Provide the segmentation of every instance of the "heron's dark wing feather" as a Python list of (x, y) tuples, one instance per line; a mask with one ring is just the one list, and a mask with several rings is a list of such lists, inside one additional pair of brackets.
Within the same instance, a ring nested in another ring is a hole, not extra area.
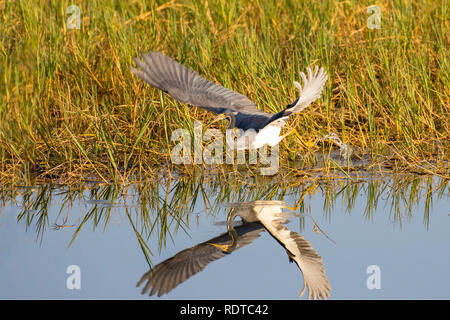
[[(137, 284), (139, 286), (146, 281), (146, 283), (142, 290), (143, 294), (150, 290), (150, 295), (156, 294), (160, 296), (169, 292), (177, 286), (205, 268), (210, 263), (227, 255), (221, 249), (211, 245), (210, 243), (219, 244), (227, 244), (232, 240), (227, 232), (217, 237), (195, 246), (181, 251), (174, 256), (157, 265), (148, 272), (144, 274)], [(258, 221), (253, 223), (245, 223), (235, 228), (237, 235), (237, 242), (235, 250), (247, 245), (257, 238), (264, 228)]]
[(149, 51), (148, 54), (142, 54), (143, 61), (135, 57), (134, 61), (141, 70), (131, 67), (132, 72), (150, 85), (168, 93), (174, 98), (182, 102), (201, 107), (217, 114), (224, 113), (228, 110), (249, 113), (257, 113), (263, 111), (258, 110), (255, 104), (247, 97), (203, 78), (196, 72), (190, 69), (159, 52), (155, 52)]

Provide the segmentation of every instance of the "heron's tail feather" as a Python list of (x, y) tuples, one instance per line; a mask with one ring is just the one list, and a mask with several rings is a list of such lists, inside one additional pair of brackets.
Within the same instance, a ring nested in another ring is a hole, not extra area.
[(307, 72), (308, 76), (305, 75), (305, 73), (301, 72), (300, 75), (303, 81), (303, 88), (299, 82), (294, 81), (294, 84), (300, 93), (300, 97), (292, 104), (287, 106), (286, 111), (289, 111), (289, 113), (298, 113), (305, 109), (309, 104), (313, 102), (320, 97), (324, 86), (328, 78), (326, 70), (323, 67), (319, 69), (316, 65), (314, 72), (310, 69), (312, 68), (307, 68)]

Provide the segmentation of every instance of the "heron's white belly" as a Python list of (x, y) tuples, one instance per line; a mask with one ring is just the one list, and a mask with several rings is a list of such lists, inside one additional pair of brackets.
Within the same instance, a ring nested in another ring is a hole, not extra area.
[(278, 144), (279, 143), (281, 139), (280, 135), (281, 129), (281, 127), (277, 126), (272, 126), (268, 125), (258, 132), (252, 144), (252, 148), (256, 148), (254, 149), (260, 148), (266, 144), (269, 144), (270, 146), (274, 146)]
[(230, 143), (230, 146), (238, 150), (251, 149), (257, 149), (262, 147), (266, 144), (273, 146), (277, 145), (281, 139), (280, 135), (281, 127), (277, 126), (272, 126), (268, 125), (257, 133), (255, 130), (240, 131), (240, 134), (236, 141)]

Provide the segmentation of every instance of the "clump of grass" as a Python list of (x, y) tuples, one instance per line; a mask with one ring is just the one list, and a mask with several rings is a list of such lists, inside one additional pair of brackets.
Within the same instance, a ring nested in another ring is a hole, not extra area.
[[(369, 2), (349, 1), (217, 1), (199, 0), (173, 1), (105, 1), (97, 0), (75, 3), (80, 9), (81, 29), (67, 29), (69, 1), (1, 1), (0, 5), (0, 95), (0, 182), (29, 183), (36, 180), (56, 179), (68, 182), (93, 177), (97, 180), (122, 182), (156, 176), (161, 167), (172, 170), (168, 151), (171, 147), (170, 132), (181, 127), (192, 129), (194, 120), (207, 121), (213, 118), (208, 112), (181, 104), (146, 85), (129, 72), (133, 57), (149, 49), (163, 52), (188, 66), (207, 78), (249, 96), (265, 111), (278, 112), (297, 97), (292, 83), (307, 66), (314, 64), (325, 66), (330, 76), (325, 93), (320, 101), (288, 122), (288, 126), (296, 129), (307, 140), (314, 140), (334, 131), (361, 154), (371, 154), (375, 166), (448, 176), (450, 90), (449, 41), (449, 8), (446, 2), (426, 0), (412, 2), (396, 1), (381, 5), (381, 29), (367, 29)], [(291, 169), (293, 156), (282, 146), (281, 161), (283, 167)], [(285, 142), (308, 154), (292, 136)], [(194, 166), (176, 168), (189, 174)], [(307, 164), (294, 169), (307, 170)]]

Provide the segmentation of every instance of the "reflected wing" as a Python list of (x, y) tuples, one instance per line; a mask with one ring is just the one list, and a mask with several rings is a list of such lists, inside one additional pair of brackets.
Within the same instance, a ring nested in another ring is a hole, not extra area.
[[(208, 243), (221, 244), (227, 244), (232, 240), (228, 233), (224, 233), (218, 237), (182, 251), (170, 258), (157, 265), (148, 272), (144, 274), (137, 284), (139, 287), (143, 282), (147, 281), (142, 290), (142, 295), (150, 290), (149, 296), (156, 294), (160, 296), (169, 292), (177, 286), (205, 268), (208, 264), (225, 256), (229, 255), (220, 249)], [(235, 250), (240, 248), (249, 244), (254, 240), (259, 237), (260, 232), (264, 231), (264, 227), (258, 222), (253, 223), (246, 223), (235, 228), (237, 235), (237, 242)]]
[(136, 58), (134, 60), (136, 64), (141, 70), (131, 67), (131, 71), (150, 85), (170, 94), (174, 98), (182, 102), (203, 108), (218, 114), (224, 113), (228, 110), (237, 111), (248, 113), (256, 113), (261, 112), (249, 98), (224, 87), (209, 81), (201, 77), (197, 72), (193, 71), (172, 59), (159, 52), (155, 52), (149, 51), (148, 54), (142, 54), (143, 61)]
[(308, 299), (325, 299), (329, 297), (331, 288), (328, 279), (326, 275), (322, 257), (314, 250), (309, 241), (308, 241), (296, 233), (284, 228), (284, 230), (280, 230), (279, 239), (283, 239), (283, 243), (291, 261), (295, 261), (298, 266), (301, 270), (303, 274), (304, 280), (303, 288), (299, 295), (301, 298), (307, 286), (308, 290)]
[(327, 276), (326, 276), (322, 258), (313, 248), (309, 242), (301, 236), (282, 225), (285, 220), (280, 206), (277, 207), (265, 206), (256, 209), (260, 221), (273, 237), (285, 248), (290, 260), (295, 262), (303, 273), (304, 281), (303, 288), (299, 294), (300, 298), (303, 294), (307, 286), (308, 290), (308, 299), (326, 299), (329, 295), (331, 288)]

